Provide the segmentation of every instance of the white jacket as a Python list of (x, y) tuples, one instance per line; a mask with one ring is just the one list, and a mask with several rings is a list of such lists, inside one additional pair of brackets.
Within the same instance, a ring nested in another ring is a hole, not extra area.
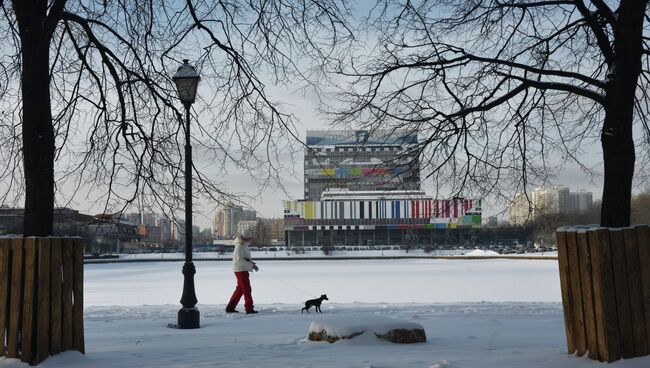
[(253, 270), (253, 263), (251, 260), (251, 255), (250, 250), (248, 247), (249, 242), (245, 241), (238, 237), (235, 240), (235, 246), (233, 254), (233, 271), (236, 272), (249, 271), (249, 272)]

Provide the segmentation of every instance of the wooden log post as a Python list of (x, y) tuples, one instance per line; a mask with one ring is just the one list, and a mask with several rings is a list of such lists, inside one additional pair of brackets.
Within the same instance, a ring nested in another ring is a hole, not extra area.
[(35, 364), (42, 362), (50, 355), (50, 335), (51, 331), (50, 318), (50, 290), (51, 286), (50, 281), (50, 238), (38, 238), (38, 283), (39, 287), (38, 292), (38, 310), (36, 344), (36, 350), (34, 360)]
[(595, 321), (595, 317), (593, 295), (593, 277), (591, 259), (591, 254), (588, 243), (587, 231), (579, 231), (577, 234), (577, 241), (579, 258), (580, 273), (584, 318), (584, 326), (586, 337), (586, 348), (591, 359), (599, 359), (599, 353), (597, 335), (597, 329)]
[(25, 238), (0, 239), (0, 325), (0, 355), (19, 359), (32, 365), (39, 364), (50, 356), (65, 350), (74, 349), (85, 353), (83, 314), (83, 242), (78, 238), (41, 238), (29, 237)]
[(643, 294), (641, 282), (641, 273), (639, 255), (639, 246), (636, 229), (634, 228), (624, 228), (623, 235), (625, 247), (625, 258), (627, 274), (627, 281), (629, 296), (628, 304), (630, 308), (630, 314), (632, 325), (633, 356), (643, 356), (648, 354), (643, 299)]
[(10, 258), (11, 254), (10, 249), (10, 241), (7, 237), (0, 239), (0, 310), (2, 311), (0, 314), (0, 356), (6, 355), (6, 345), (5, 343), (7, 334), (6, 333), (7, 329), (8, 315), (10, 309), (9, 302), (10, 271), (9, 267), (11, 263)]
[(7, 357), (12, 358), (19, 358), (19, 348), (18, 344), (19, 340), (19, 332), (22, 321), (22, 316), (23, 264), (23, 239), (11, 239), (11, 254), (12, 252), (11, 266), (10, 305), (8, 317), (7, 346)]
[(576, 231), (566, 232), (569, 272), (571, 305), (573, 309), (573, 328), (576, 347), (576, 355), (581, 356), (587, 352), (586, 333), (583, 304), (584, 300), (582, 294), (582, 288), (580, 274), (580, 258), (577, 241), (577, 235)]
[(642, 296), (642, 301), (644, 313), (644, 317), (646, 332), (647, 353), (650, 353), (650, 227), (646, 225), (636, 227), (635, 226), (639, 251), (639, 260), (641, 284)]
[(601, 361), (611, 362), (620, 359), (620, 354), (618, 348), (618, 325), (616, 321), (616, 306), (614, 290), (614, 283), (612, 275), (611, 251), (608, 231), (604, 229), (594, 230), (588, 233), (592, 258), (592, 265), (594, 304), (594, 311), (598, 342), (599, 356)]
[(62, 274), (63, 279), (62, 288), (62, 351), (71, 350), (73, 349), (72, 333), (73, 329), (73, 243), (72, 239), (64, 239), (63, 245)]
[(51, 304), (50, 308), (51, 312), (51, 329), (50, 352), (53, 356), (61, 352), (62, 325), (62, 285), (63, 281), (62, 272), (62, 239), (58, 238), (52, 238), (50, 244), (50, 280)]
[(593, 228), (562, 228), (557, 230), (558, 258), (568, 352), (579, 356), (587, 353), (590, 358), (608, 362), (612, 362), (622, 358), (631, 358), (650, 354), (650, 227), (645, 225), (623, 229)]
[(82, 239), (73, 239), (73, 296), (74, 300), (73, 311), (73, 348), (81, 353), (85, 353), (83, 312), (83, 281), (84, 277), (83, 270), (83, 261), (84, 247)]
[(36, 238), (31, 237), (25, 239), (23, 244), (24, 254), (24, 279), (23, 290), (22, 313), (22, 317), (21, 340), (22, 344), (20, 357), (23, 362), (32, 363), (33, 359), (34, 345), (34, 331), (37, 301), (35, 297), (37, 296), (36, 261), (37, 257)]
[(571, 354), (575, 353), (576, 349), (575, 340), (575, 327), (571, 294), (568, 258), (568, 254), (566, 238), (566, 233), (562, 230), (558, 230), (557, 234), (558, 260), (561, 286), (563, 309), (567, 347), (568, 352)]

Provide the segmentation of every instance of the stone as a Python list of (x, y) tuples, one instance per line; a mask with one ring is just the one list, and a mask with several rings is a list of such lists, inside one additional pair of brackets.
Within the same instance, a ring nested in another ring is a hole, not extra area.
[(308, 336), (308, 340), (313, 341), (325, 341), (333, 343), (339, 340), (351, 339), (364, 334), (372, 334), (379, 339), (395, 343), (404, 344), (426, 342), (426, 335), (424, 329), (420, 324), (408, 321), (402, 321), (391, 318), (371, 316), (372, 317), (341, 317), (318, 320), (311, 323)]

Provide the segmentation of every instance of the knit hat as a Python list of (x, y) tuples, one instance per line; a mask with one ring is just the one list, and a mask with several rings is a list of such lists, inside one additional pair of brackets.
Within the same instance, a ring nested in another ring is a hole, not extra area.
[(247, 229), (249, 228), (242, 230), (239, 234), (242, 238), (247, 240), (252, 238), (253, 236), (251, 229)]

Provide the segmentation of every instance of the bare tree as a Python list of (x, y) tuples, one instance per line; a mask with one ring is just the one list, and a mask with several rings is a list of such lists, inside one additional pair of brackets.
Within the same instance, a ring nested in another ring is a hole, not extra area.
[[(604, 163), (604, 189), (600, 224), (607, 226), (627, 226), (630, 222), (630, 203), (635, 167), (644, 168), (648, 162), (648, 116), (650, 69), (650, 19), (646, 1), (556, 0), (471, 0), (407, 1), (379, 0), (371, 11), (367, 21), (369, 36), (378, 39), (366, 52), (340, 65), (337, 71), (351, 80), (341, 96), (348, 107), (337, 112), (338, 124), (350, 125), (360, 122), (365, 128), (404, 129), (421, 132), (424, 138), (420, 148), (424, 167), (440, 186), (449, 186), (453, 192), (493, 193), (504, 187), (511, 191), (522, 191), (533, 182), (543, 182), (566, 163), (577, 163), (587, 175), (594, 175), (593, 168), (583, 162), (585, 149), (600, 138)], [(642, 131), (643, 139), (634, 140), (634, 134)], [(635, 148), (641, 155), (637, 162)]]
[[(278, 181), (283, 169), (278, 157), (292, 152), (288, 142), (297, 137), (293, 121), (266, 92), (266, 85), (314, 79), (321, 67), (332, 60), (336, 46), (353, 38), (346, 22), (349, 13), (345, 1), (329, 0), (310, 2), (295, 0), (284, 1), (132, 0), (109, 1), (89, 0), (15, 0), (8, 2), (0, 1), (0, 42), (2, 49), (0, 69), (1, 131), (0, 155), (7, 164), (0, 179), (5, 188), (0, 205), (25, 196), (24, 235), (52, 235), (53, 206), (95, 193), (107, 207), (132, 203), (140, 195), (147, 195), (162, 208), (172, 211), (182, 204), (183, 117), (170, 76), (183, 58), (194, 59), (202, 75), (203, 94), (195, 112), (199, 121), (198, 135), (192, 138), (200, 153), (224, 171), (231, 164), (247, 170), (262, 184)], [(228, 195), (215, 179), (202, 174), (195, 165), (197, 195), (205, 195), (217, 201)]]

